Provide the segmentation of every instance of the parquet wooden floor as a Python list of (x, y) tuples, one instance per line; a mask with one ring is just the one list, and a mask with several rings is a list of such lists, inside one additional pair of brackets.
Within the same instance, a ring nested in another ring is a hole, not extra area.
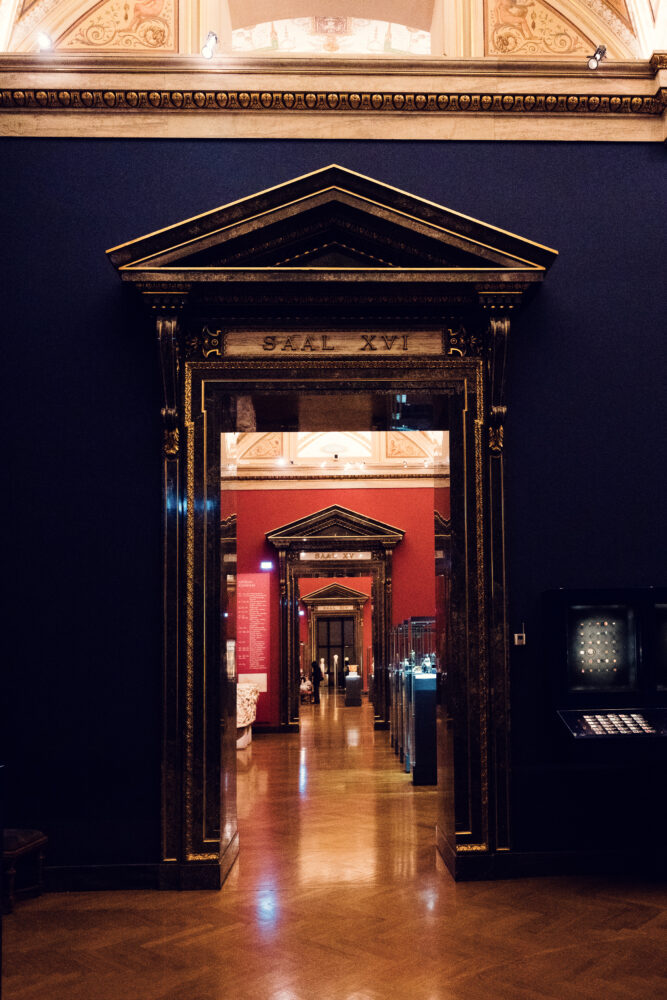
[(239, 757), (240, 858), (221, 892), (187, 893), (141, 892), (54, 894), (21, 903), (5, 922), (5, 1000), (319, 1000), (643, 1000), (667, 998), (667, 887), (634, 881), (554, 878), (454, 885), (434, 850), (435, 790), (413, 787), (398, 766), (386, 733), (373, 733), (370, 706), (344, 709), (339, 696), (323, 697), (323, 705), (304, 708), (300, 735), (259, 737)]

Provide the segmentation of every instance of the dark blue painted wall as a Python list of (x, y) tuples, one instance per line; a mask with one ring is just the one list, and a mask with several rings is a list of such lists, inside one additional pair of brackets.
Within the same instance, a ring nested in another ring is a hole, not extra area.
[(664, 281), (666, 201), (664, 148), (654, 145), (403, 142), (4, 140), (0, 152), (4, 240), (3, 347), (8, 555), (5, 563), (8, 719), (5, 758), (10, 766), (9, 823), (49, 827), (52, 863), (153, 861), (158, 859), (160, 699), (160, 398), (153, 332), (103, 256), (106, 248), (334, 161), (557, 249), (561, 256), (512, 331), (507, 448), (512, 631), (525, 620), (529, 644), (514, 665), (514, 754), (517, 767), (548, 752), (530, 721), (531, 708), (546, 704), (548, 685), (539, 648), (538, 595), (553, 587), (665, 584)]

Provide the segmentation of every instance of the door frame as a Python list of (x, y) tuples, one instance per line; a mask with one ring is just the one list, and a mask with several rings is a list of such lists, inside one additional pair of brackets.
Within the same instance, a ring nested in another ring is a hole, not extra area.
[[(375, 612), (373, 626), (373, 648), (376, 666), (378, 695), (375, 701), (375, 728), (383, 729), (389, 726), (389, 689), (387, 679), (389, 648), (389, 636), (392, 620), (392, 573), (393, 551), (402, 540), (404, 531), (367, 516), (335, 504), (269, 532), (266, 537), (278, 552), (280, 593), (281, 729), (298, 729), (299, 705), (298, 645), (299, 641), (298, 605), (298, 578), (305, 576), (317, 577), (322, 573), (322, 565), (328, 565), (341, 576), (350, 569), (351, 575), (370, 576), (372, 580), (372, 599)], [(329, 554), (355, 551), (367, 557), (343, 562), (303, 560), (300, 553)]]
[[(328, 618), (352, 616), (354, 622), (355, 648), (355, 659), (360, 667), (362, 679), (364, 667), (363, 658), (364, 653), (363, 636), (364, 606), (368, 600), (372, 600), (371, 596), (345, 586), (344, 590), (350, 593), (343, 594), (342, 589), (333, 582), (303, 597), (299, 596), (299, 602), (306, 605), (309, 617), (308, 625), (311, 660), (317, 659), (318, 642), (317, 637), (319, 620)], [(336, 580), (331, 570), (327, 573), (323, 567), (321, 571), (323, 578)], [(320, 603), (330, 606), (333, 610), (326, 611), (317, 609)], [(352, 611), (337, 610), (351, 605)], [(345, 572), (346, 577), (362, 574)], [(343, 571), (338, 571), (339, 577)]]
[[(221, 538), (219, 519), (220, 433), (235, 426), (234, 399), (254, 392), (327, 394), (346, 386), (345, 393), (433, 393), (448, 399), (450, 418), (452, 560), (450, 664), (439, 678), (439, 793), (437, 845), (444, 860), (457, 877), (470, 877), (497, 852), (509, 850), (509, 707), (506, 612), (502, 430), (489, 406), (490, 352), (480, 349), (478, 355), (384, 360), (360, 369), (358, 364), (340, 357), (324, 365), (259, 365), (232, 358), (186, 358), (183, 367), (183, 425), (185, 480), (182, 502), (178, 502), (181, 450), (165, 454), (165, 637), (178, 632), (183, 638), (183, 671), (178, 670), (173, 648), (164, 650), (183, 686), (165, 683), (165, 726), (182, 710), (183, 740), (166, 741), (163, 789), (165, 842), (185, 847), (177, 884), (203, 887), (221, 883), (238, 853), (235, 802), (235, 673), (227, 660), (224, 621), (220, 614)], [(179, 532), (183, 540), (184, 564), (177, 564), (174, 541)], [(489, 329), (506, 331), (509, 325), (494, 318)], [(179, 801), (184, 805), (180, 814), (173, 807)], [(284, 617), (289, 605), (282, 600)]]
[(439, 776), (437, 845), (454, 877), (485, 877), (502, 867), (497, 859), (511, 848), (509, 821), (509, 694), (504, 487), (505, 364), (511, 317), (526, 293), (539, 287), (557, 251), (331, 163), (320, 169), (108, 250), (122, 280), (137, 288), (154, 319), (160, 353), (163, 395), (164, 624), (162, 846), (164, 885), (207, 888), (221, 884), (238, 851), (235, 796), (235, 667), (228, 659), (220, 603), (220, 434), (223, 429), (252, 430), (236, 413), (236, 399), (258, 392), (275, 394), (276, 411), (286, 395), (435, 393), (448, 401), (451, 462), (451, 581), (447, 670), (439, 674)]

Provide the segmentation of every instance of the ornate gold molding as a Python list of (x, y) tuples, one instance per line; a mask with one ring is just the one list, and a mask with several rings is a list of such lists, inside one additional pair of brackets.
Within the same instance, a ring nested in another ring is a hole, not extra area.
[(131, 113), (136, 112), (183, 112), (252, 113), (279, 112), (284, 114), (305, 112), (337, 114), (344, 113), (470, 115), (482, 114), (571, 115), (626, 115), (661, 116), (667, 106), (666, 89), (660, 88), (652, 95), (631, 94), (505, 93), (384, 92), (248, 90), (166, 90), (9, 88), (0, 91), (0, 110), (21, 112), (58, 111)]

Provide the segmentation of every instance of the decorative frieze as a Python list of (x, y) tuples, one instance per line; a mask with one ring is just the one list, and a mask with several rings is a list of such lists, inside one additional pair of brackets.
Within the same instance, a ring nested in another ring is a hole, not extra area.
[(299, 112), (404, 114), (465, 115), (485, 114), (554, 115), (662, 115), (667, 105), (664, 88), (658, 89), (654, 95), (632, 95), (540, 93), (533, 94), (481, 93), (395, 93), (247, 91), (67, 89), (3, 89), (0, 93), (0, 108), (6, 110), (37, 111), (152, 112), (233, 112), (282, 113)]

